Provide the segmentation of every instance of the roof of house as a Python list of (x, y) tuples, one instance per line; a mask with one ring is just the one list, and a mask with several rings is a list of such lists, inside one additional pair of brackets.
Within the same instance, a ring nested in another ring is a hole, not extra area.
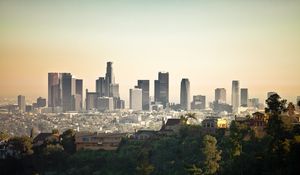
[(181, 121), (180, 119), (168, 119), (166, 123), (166, 126), (171, 126), (178, 125), (182, 122)]

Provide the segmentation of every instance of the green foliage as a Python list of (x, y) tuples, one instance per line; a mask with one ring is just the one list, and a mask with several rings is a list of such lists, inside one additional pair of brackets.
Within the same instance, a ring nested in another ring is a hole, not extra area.
[(217, 141), (214, 136), (207, 135), (203, 138), (203, 142), (204, 148), (203, 146), (202, 152), (204, 157), (203, 166), (203, 174), (208, 175), (215, 174), (219, 168), (219, 162), (221, 159), (221, 150), (220, 152), (217, 148)]
[(75, 153), (76, 149), (75, 140), (75, 131), (73, 129), (69, 129), (65, 131), (61, 136), (61, 142), (64, 149), (67, 153), (71, 154)]
[(0, 141), (6, 140), (10, 137), (9, 136), (6, 132), (0, 132)]
[(32, 146), (32, 141), (30, 137), (24, 136), (20, 136), (22, 137), (13, 137), (8, 140), (8, 145), (10, 145), (13, 150), (20, 154), (20, 156), (24, 156), (31, 155), (33, 153)]

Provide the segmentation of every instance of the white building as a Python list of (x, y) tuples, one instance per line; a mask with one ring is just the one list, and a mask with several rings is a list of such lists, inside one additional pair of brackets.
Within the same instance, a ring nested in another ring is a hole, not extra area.
[(130, 89), (130, 109), (132, 109), (134, 111), (138, 111), (142, 110), (142, 89), (134, 88), (135, 89)]

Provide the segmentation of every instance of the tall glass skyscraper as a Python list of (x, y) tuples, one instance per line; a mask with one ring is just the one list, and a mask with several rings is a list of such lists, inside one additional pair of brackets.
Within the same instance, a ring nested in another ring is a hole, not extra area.
[(150, 90), (149, 85), (149, 80), (138, 80), (137, 84), (138, 82), (138, 85), (136, 87), (140, 89), (142, 89), (142, 109), (145, 110), (149, 110), (150, 108), (150, 99), (149, 88)]
[(169, 101), (169, 73), (167, 72), (159, 72), (158, 76), (158, 80), (155, 80), (155, 101), (158, 102), (162, 103), (164, 106), (165, 108)]
[(180, 96), (180, 104), (182, 108), (186, 110), (190, 110), (190, 84), (189, 80), (185, 78), (186, 79), (182, 79), (181, 83)]
[(248, 106), (248, 89), (246, 88), (241, 88), (241, 106), (246, 107)]
[(62, 104), (62, 89), (61, 78), (61, 74), (59, 73), (48, 73), (48, 107), (54, 107), (61, 106)]
[(232, 83), (232, 90), (231, 99), (231, 103), (233, 107), (233, 110), (236, 112), (238, 108), (240, 103), (239, 102), (240, 97), (238, 96), (240, 96), (239, 93), (240, 89), (239, 91), (239, 81), (235, 80), (233, 80)]

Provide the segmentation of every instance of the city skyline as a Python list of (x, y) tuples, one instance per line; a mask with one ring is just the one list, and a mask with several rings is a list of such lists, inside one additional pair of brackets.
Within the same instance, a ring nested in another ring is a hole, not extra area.
[(170, 102), (180, 103), (180, 82), (183, 77), (189, 78), (191, 84), (190, 95), (202, 94), (206, 96), (208, 101), (213, 101), (215, 88), (221, 87), (227, 90), (227, 99), (231, 99), (231, 80), (240, 80), (240, 87), (249, 89), (249, 98), (258, 97), (262, 103), (267, 97), (267, 92), (273, 91), (278, 93), (289, 101), (295, 102), (300, 93), (300, 84), (298, 80), (297, 69), (300, 65), (299, 57), (300, 53), (300, 2), (295, 1), (283, 2), (277, 1), (272, 3), (259, 1), (226, 3), (221, 1), (209, 2), (198, 2), (194, 1), (180, 2), (165, 1), (161, 3), (141, 2), (134, 1), (130, 2), (103, 2), (84, 3), (67, 1), (54, 3), (49, 1), (41, 2), (23, 2), (1, 1), (0, 10), (1, 25), (0, 36), (0, 72), (0, 97), (15, 97), (20, 94), (35, 99), (40, 96), (47, 97), (47, 72), (70, 72), (84, 80), (83, 88), (95, 92), (95, 80), (105, 73), (105, 62), (110, 61), (114, 62), (115, 81), (119, 83), (120, 95), (128, 103), (129, 95), (128, 90), (136, 85), (137, 80), (150, 80), (150, 96), (154, 97), (154, 82), (157, 78), (157, 72), (164, 71), (169, 72)]

